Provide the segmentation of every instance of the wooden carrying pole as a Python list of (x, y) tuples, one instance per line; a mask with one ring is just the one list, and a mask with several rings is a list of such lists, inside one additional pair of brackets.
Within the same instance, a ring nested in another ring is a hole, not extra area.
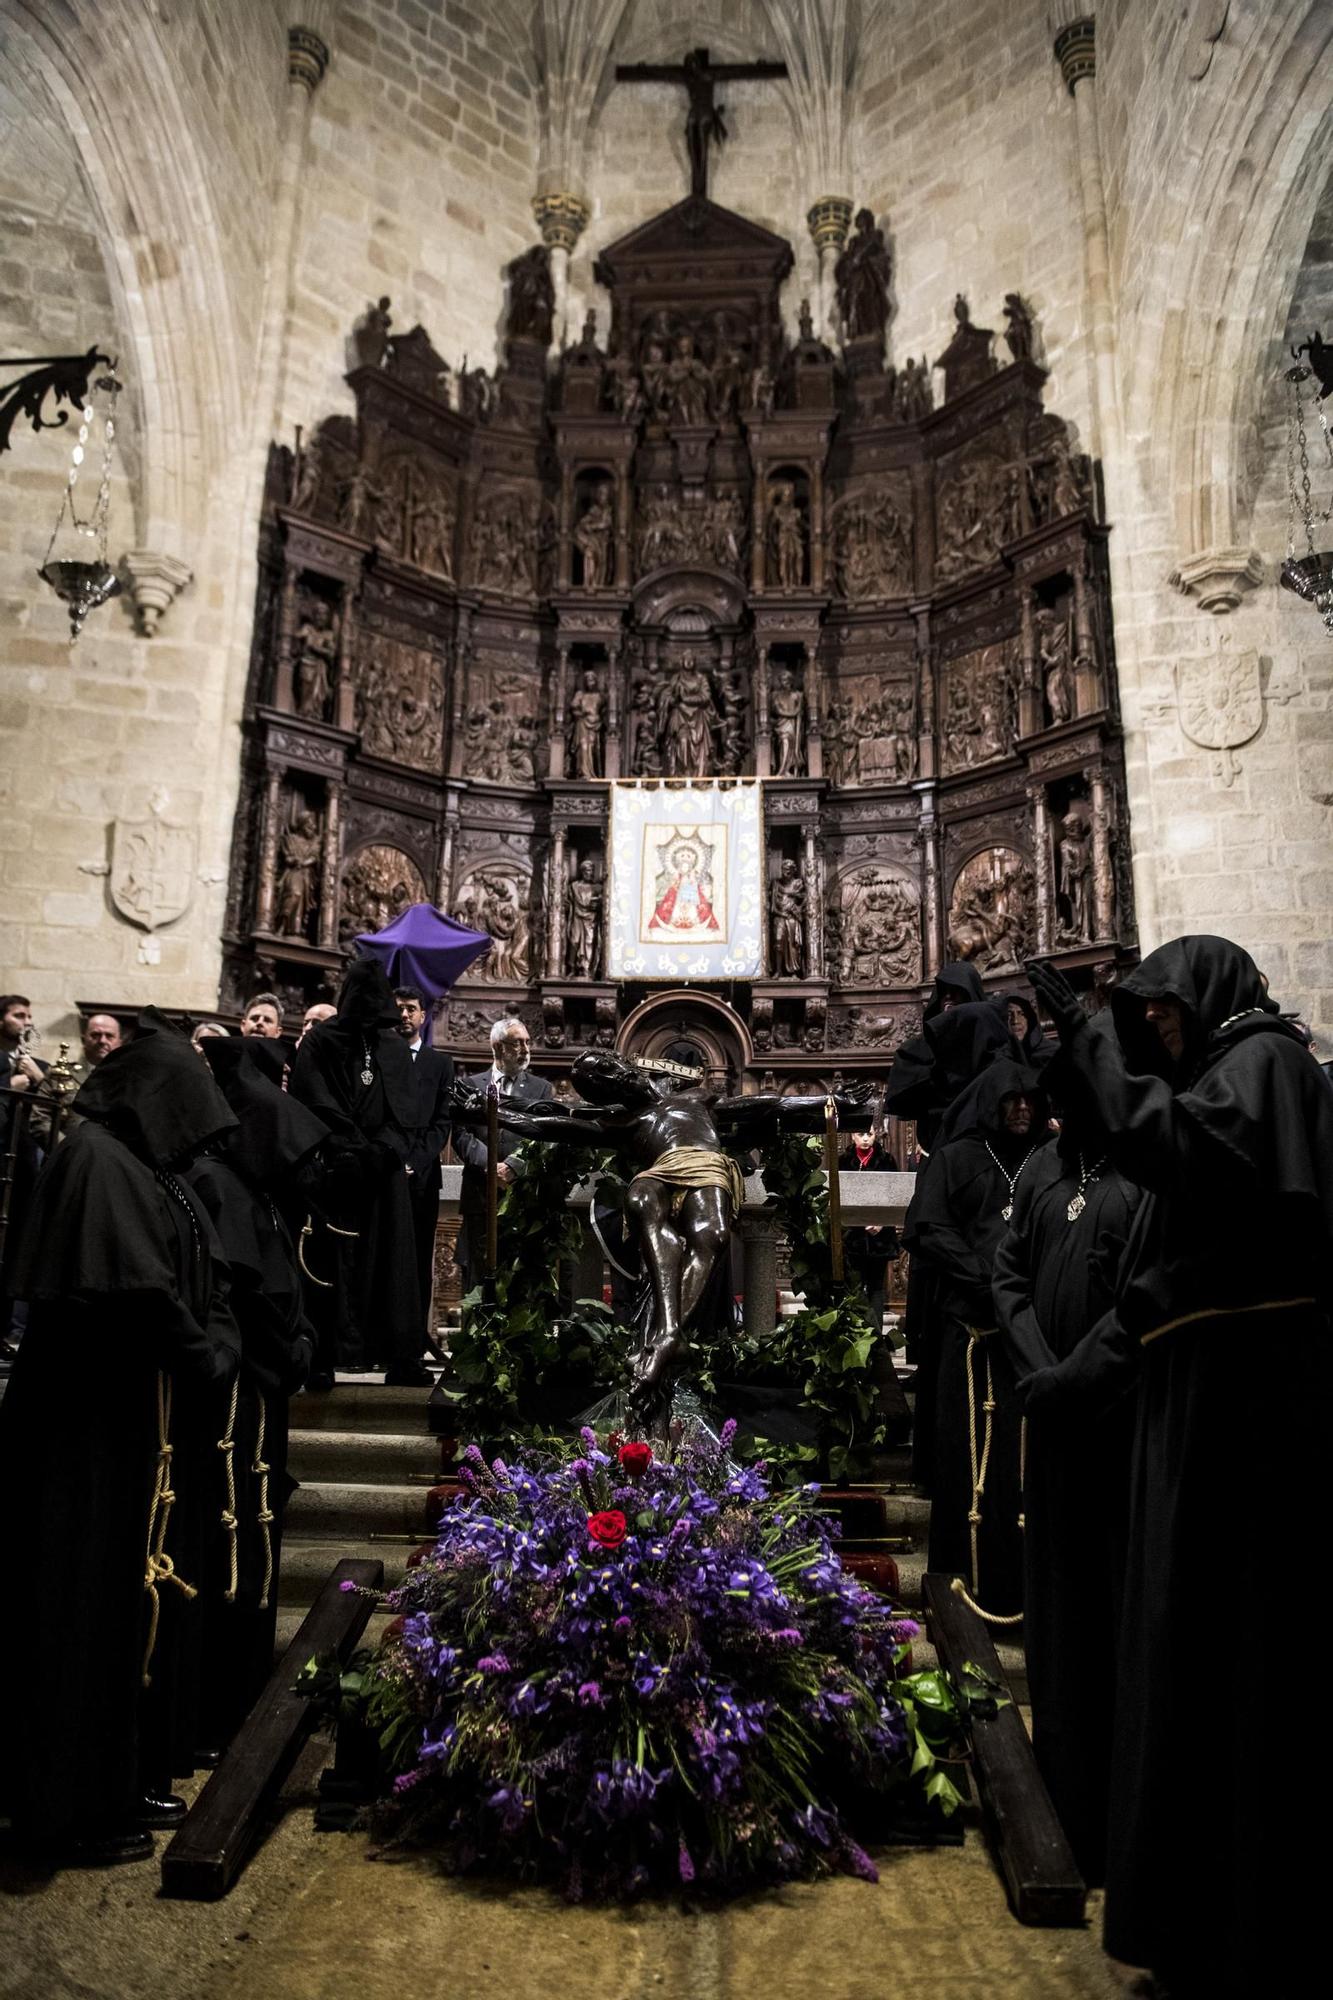
[(828, 1215), (832, 1277), (835, 1282), (842, 1283), (844, 1276), (844, 1263), (838, 1154), (838, 1125), (837, 1108), (831, 1094), (825, 1104), (824, 1162), (828, 1184)]
[(485, 1269), (486, 1278), (493, 1287), (498, 1265), (498, 1180), (499, 1146), (498, 1089), (493, 1082), (487, 1090), (486, 1127), (486, 1236)]

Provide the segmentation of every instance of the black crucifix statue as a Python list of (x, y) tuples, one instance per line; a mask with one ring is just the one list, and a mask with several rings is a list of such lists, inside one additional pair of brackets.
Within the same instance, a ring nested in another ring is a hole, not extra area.
[(776, 79), (788, 76), (784, 62), (761, 61), (752, 63), (711, 64), (709, 49), (700, 48), (687, 52), (681, 64), (621, 64), (616, 67), (616, 81), (645, 82), (665, 81), (684, 85), (688, 94), (686, 140), (691, 170), (691, 197), (707, 197), (709, 145), (721, 146), (728, 135), (723, 116), (725, 107), (715, 101), (715, 84), (730, 79)]

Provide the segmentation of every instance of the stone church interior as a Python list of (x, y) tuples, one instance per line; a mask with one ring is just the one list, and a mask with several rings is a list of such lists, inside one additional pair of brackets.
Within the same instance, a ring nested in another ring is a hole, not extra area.
[[(0, 1673), (0, 1923), (22, 1995), (396, 1992), (431, 1947), (473, 1990), (535, 1996), (593, 1976), (693, 1996), (795, 1991), (1106, 1996), (1301, 1991), (1321, 1809), (1286, 1800), (1268, 1842), (1261, 1750), (1191, 1669), (1221, 1647), (1226, 1605), (1305, 1588), (1333, 1298), (1333, 5), (1319, 0), (166, 0), (0, 0), (0, 817), (4, 853), (0, 972), (0, 1537), (35, 1646)], [(516, 1551), (535, 1547), (602, 1607), (572, 1629)], [(1223, 1430), (1260, 1480), (1234, 1535), (1218, 1515)], [(641, 1563), (662, 1633), (599, 1575)], [(707, 1545), (690, 1582), (671, 1565), (692, 1507)], [(69, 1675), (70, 1616), (97, 1693)]]

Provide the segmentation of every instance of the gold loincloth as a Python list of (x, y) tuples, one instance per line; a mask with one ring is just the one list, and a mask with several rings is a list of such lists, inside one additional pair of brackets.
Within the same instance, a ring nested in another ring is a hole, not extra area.
[(665, 1152), (654, 1166), (635, 1175), (632, 1182), (648, 1178), (657, 1179), (680, 1191), (672, 1205), (673, 1220), (678, 1215), (681, 1198), (691, 1190), (709, 1187), (721, 1188), (730, 1195), (733, 1215), (739, 1214), (744, 1200), (744, 1178), (737, 1163), (723, 1152), (701, 1147), (680, 1147)]

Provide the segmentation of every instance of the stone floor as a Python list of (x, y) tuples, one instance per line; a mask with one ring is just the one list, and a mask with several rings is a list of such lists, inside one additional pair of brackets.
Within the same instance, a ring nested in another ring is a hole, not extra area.
[(972, 1827), (962, 1849), (888, 1852), (876, 1888), (846, 1878), (797, 1888), (711, 1913), (650, 1904), (627, 1910), (572, 1909), (546, 1893), (440, 1879), (425, 1860), (371, 1863), (364, 1837), (313, 1833), (311, 1790), (328, 1748), (312, 1743), (293, 1776), (280, 1820), (225, 1902), (195, 1905), (161, 1898), (156, 1864), (40, 1878), (0, 1849), (0, 2000), (410, 2000), (454, 1993), (470, 2000), (563, 2000), (563, 1996), (657, 1993), (674, 2000), (998, 2000), (1117, 2000), (1122, 1991), (1097, 1946), (1098, 1911), (1083, 1931), (1038, 1931), (1015, 1924), (979, 1831)]

